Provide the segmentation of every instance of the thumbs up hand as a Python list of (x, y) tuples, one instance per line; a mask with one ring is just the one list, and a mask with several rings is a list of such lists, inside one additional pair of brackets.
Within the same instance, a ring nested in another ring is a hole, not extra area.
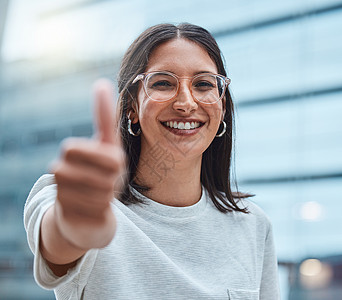
[(118, 195), (123, 187), (123, 179), (126, 172), (124, 151), (121, 144), (121, 139), (118, 128), (118, 124), (113, 109), (113, 90), (110, 82), (106, 80), (99, 80), (95, 85), (95, 120), (97, 131), (93, 139), (79, 138), (70, 138), (63, 142), (61, 157), (54, 165), (53, 171), (57, 185), (57, 197), (54, 207), (54, 217), (56, 225), (62, 236), (71, 244), (80, 249), (100, 248), (106, 246), (112, 239), (115, 233), (116, 223), (110, 204), (114, 197)]
[(95, 106), (94, 121), (97, 128), (97, 138), (100, 142), (105, 143), (121, 145), (121, 141), (117, 126), (116, 116), (113, 111), (112, 106), (112, 99), (114, 92), (112, 86), (110, 82), (104, 79), (101, 79), (96, 82), (94, 86), (95, 92)]

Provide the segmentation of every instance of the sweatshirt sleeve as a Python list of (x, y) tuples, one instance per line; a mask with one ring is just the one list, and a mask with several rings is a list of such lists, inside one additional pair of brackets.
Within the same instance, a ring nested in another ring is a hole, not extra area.
[(276, 300), (280, 299), (280, 295), (279, 286), (277, 260), (274, 244), (272, 226), (269, 222), (269, 228), (265, 239), (265, 243), (262, 274), (261, 280), (260, 291), (260, 300)]
[[(88, 279), (97, 255), (97, 249), (90, 250), (80, 259), (75, 267), (69, 270), (67, 274), (61, 277), (56, 276), (47, 265), (45, 260), (42, 256), (39, 249), (40, 230), (40, 226), (43, 216), (49, 207), (53, 205), (55, 201), (57, 192), (54, 176), (50, 174), (46, 174), (39, 178), (30, 192), (24, 207), (24, 224), (27, 235), (28, 244), (34, 256), (34, 262), (33, 267), (34, 277), (38, 285), (46, 289), (55, 289), (64, 290), (69, 295), (74, 294), (76, 298), (82, 291)], [(73, 297), (69, 298), (66, 299), (73, 299)]]

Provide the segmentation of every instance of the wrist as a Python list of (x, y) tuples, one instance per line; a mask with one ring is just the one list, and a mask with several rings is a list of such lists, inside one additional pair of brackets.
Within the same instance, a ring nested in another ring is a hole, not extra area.
[(55, 213), (56, 227), (60, 235), (69, 245), (71, 247), (81, 252), (85, 252), (94, 248), (102, 248), (108, 245), (113, 238), (116, 230), (116, 220), (113, 211), (109, 205), (108, 208), (99, 218), (87, 217), (78, 214), (66, 215), (63, 210), (60, 204), (56, 200), (55, 209)]

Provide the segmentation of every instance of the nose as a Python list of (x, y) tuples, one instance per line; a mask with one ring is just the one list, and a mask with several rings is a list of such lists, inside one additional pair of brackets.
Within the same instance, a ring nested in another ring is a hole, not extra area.
[(178, 94), (176, 96), (173, 103), (173, 108), (178, 111), (180, 112), (189, 113), (195, 111), (198, 107), (198, 105), (191, 93), (189, 85), (183, 82), (183, 84), (180, 83)]

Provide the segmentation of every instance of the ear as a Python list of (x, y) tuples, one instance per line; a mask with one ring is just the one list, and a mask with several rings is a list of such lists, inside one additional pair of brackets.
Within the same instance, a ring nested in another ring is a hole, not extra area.
[(135, 124), (139, 122), (139, 115), (137, 107), (138, 106), (134, 103), (133, 102), (131, 109), (128, 110), (128, 112), (127, 117), (131, 120), (133, 124)]

